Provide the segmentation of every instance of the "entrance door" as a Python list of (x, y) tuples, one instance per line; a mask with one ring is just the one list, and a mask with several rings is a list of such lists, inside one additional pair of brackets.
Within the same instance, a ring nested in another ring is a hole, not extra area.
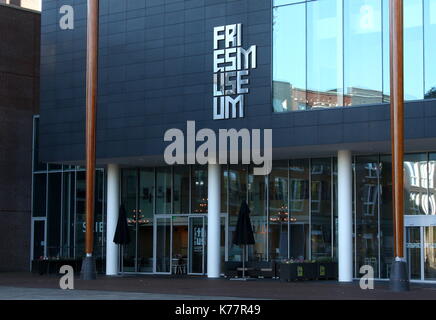
[(46, 233), (45, 226), (46, 222), (44, 217), (43, 219), (33, 219), (33, 236), (32, 240), (33, 242), (32, 255), (32, 259), (38, 259), (46, 256), (46, 239), (45, 235)]
[(190, 274), (205, 274), (205, 233), (206, 235), (205, 226), (205, 217), (189, 217), (189, 263), (188, 265)]
[(424, 250), (424, 254), (423, 258), (424, 266), (424, 280), (436, 281), (436, 226), (430, 226), (428, 227), (423, 227), (423, 232), (424, 240), (423, 238)]
[(407, 259), (409, 270), (409, 275), (411, 280), (422, 280), (422, 250), (422, 246), (421, 227), (408, 227), (406, 233), (407, 233), (406, 238), (407, 238), (406, 245), (407, 255)]
[(436, 281), (436, 226), (421, 226), (417, 227), (406, 227), (406, 235), (407, 239), (406, 246), (407, 259), (409, 267), (410, 279), (413, 280)]
[(155, 230), (154, 235), (155, 239), (154, 244), (154, 273), (171, 274), (171, 259), (172, 227), (172, 223), (171, 218), (167, 217), (156, 217), (154, 226)]

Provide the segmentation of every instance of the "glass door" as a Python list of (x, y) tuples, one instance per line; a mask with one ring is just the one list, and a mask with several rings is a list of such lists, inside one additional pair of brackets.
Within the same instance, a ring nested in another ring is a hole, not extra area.
[(436, 281), (436, 226), (420, 226), (418, 227), (406, 227), (407, 239), (406, 246), (407, 254), (407, 258), (410, 274), (410, 279), (415, 280)]
[(172, 216), (172, 247), (171, 270), (172, 274), (182, 275), (188, 273), (188, 265), (189, 253), (188, 255), (189, 247), (189, 236), (188, 217), (184, 216)]
[(421, 227), (408, 227), (406, 230), (406, 235), (407, 239), (406, 244), (407, 255), (407, 259), (409, 270), (410, 280), (421, 280), (422, 269), (421, 256), (422, 246)]
[(205, 237), (206, 233), (205, 228), (205, 217), (189, 217), (189, 261), (188, 265), (190, 274), (205, 274)]
[(171, 251), (172, 235), (172, 222), (171, 218), (167, 217), (156, 217), (154, 225), (155, 230), (154, 235), (155, 239), (154, 254), (155, 257), (154, 262), (154, 272), (164, 274), (171, 274), (171, 259), (172, 255)]
[(423, 227), (424, 243), (423, 249), (424, 253), (424, 280), (432, 281), (436, 281), (436, 226), (429, 226), (427, 227)]
[(46, 256), (46, 238), (45, 234), (46, 234), (45, 226), (46, 222), (44, 217), (43, 219), (34, 219), (33, 222), (33, 239), (32, 257), (34, 260), (42, 258)]

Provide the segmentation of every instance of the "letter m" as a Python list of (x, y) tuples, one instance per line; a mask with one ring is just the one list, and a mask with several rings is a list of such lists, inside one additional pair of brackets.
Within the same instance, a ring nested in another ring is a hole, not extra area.
[[(230, 164), (239, 164), (239, 140), (241, 140), (242, 164), (250, 164), (251, 154), (250, 150), (251, 142), (250, 133), (248, 129), (241, 129), (239, 132), (235, 129), (219, 129), (219, 164), (227, 164), (228, 156), (228, 149), (230, 152)], [(230, 140), (230, 148), (228, 148), (228, 140)]]

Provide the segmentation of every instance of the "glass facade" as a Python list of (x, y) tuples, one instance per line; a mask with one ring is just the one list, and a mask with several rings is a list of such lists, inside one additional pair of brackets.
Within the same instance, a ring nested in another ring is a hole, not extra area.
[[(392, 208), (392, 186), (391, 177), (392, 163), (391, 156), (384, 155), (380, 156), (363, 156), (355, 157), (354, 168), (355, 192), (354, 234), (355, 248), (355, 276), (359, 277), (359, 268), (364, 265), (373, 265), (376, 278), (389, 278), (390, 267), (393, 260), (393, 231)], [(428, 216), (435, 215), (434, 208), (434, 165), (435, 153), (419, 153), (417, 154), (406, 154), (404, 164), (405, 172), (404, 205), (406, 218), (410, 216)], [(406, 224), (406, 246), (411, 278), (421, 280), (431, 280), (435, 278), (433, 253), (434, 241), (431, 227), (420, 226), (412, 227)], [(421, 256), (423, 256), (423, 261), (421, 264)], [(420, 251), (422, 246), (424, 252)]]
[[(252, 175), (252, 169), (248, 166), (229, 166), (224, 173), (226, 178), (229, 197), (226, 206), (229, 216), (228, 237), (232, 240), (236, 226), (238, 211), (241, 201), (247, 200), (251, 211), (251, 217), (256, 244), (249, 249), (248, 260), (281, 260), (286, 259), (313, 260), (334, 258), (333, 246), (336, 229), (334, 225), (336, 208), (332, 190), (336, 177), (332, 172), (335, 160), (331, 158), (313, 159), (273, 161), (273, 166), (270, 175), (266, 177)], [(232, 245), (230, 239), (228, 253), (228, 261), (240, 261), (242, 253), (239, 247)]]
[[(84, 241), (86, 225), (85, 218), (85, 168), (67, 165), (47, 164), (40, 163), (37, 156), (39, 141), (38, 135), (39, 117), (34, 117), (33, 178), (32, 213), (33, 244), (32, 259), (45, 258), (80, 258), (84, 256)], [(94, 235), (95, 243), (94, 254), (96, 258), (102, 258), (105, 254), (105, 174), (103, 169), (96, 169), (95, 219)]]
[[(319, 0), (303, 1), (275, 0), (273, 11), (273, 106), (274, 112), (281, 112), (351, 106), (389, 102), (390, 87), (389, 80), (389, 0)], [(405, 82), (405, 100), (414, 100), (436, 98), (436, 80), (433, 70), (435, 46), (433, 39), (436, 32), (436, 0), (404, 0)]]
[[(242, 257), (241, 247), (232, 244), (241, 202), (246, 200), (250, 207), (252, 223), (256, 244), (248, 249), (248, 260), (314, 260), (337, 259), (337, 164), (335, 158), (316, 158), (273, 161), (272, 172), (267, 176), (254, 176), (252, 166), (246, 165), (221, 166), (221, 251), (222, 261), (240, 261)], [(207, 166), (170, 166), (154, 168), (125, 168), (121, 174), (121, 200), (126, 209), (131, 243), (122, 247), (122, 272), (205, 274), (207, 266), (207, 207), (208, 187)], [(85, 168), (68, 165), (45, 164), (34, 162), (33, 177), (32, 216), (33, 243), (32, 258), (81, 258), (84, 252), (85, 218)], [(354, 216), (354, 271), (357, 279), (361, 265), (370, 265), (374, 267), (376, 278), (388, 279), (393, 258), (392, 186), (391, 179), (392, 161), (389, 155), (354, 156), (353, 170)], [(436, 153), (405, 154), (405, 217), (436, 216)], [(435, 226), (406, 227), (406, 245), (411, 277), (417, 280), (436, 280)], [(105, 258), (105, 170), (98, 169), (96, 173), (95, 226), (95, 254), (97, 258)], [(37, 150), (38, 140), (35, 134), (34, 150)], [(36, 116), (34, 130), (38, 130), (38, 120)]]

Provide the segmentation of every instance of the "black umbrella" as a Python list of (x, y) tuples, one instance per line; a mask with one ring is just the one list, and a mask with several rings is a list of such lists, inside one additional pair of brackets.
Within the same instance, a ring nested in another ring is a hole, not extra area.
[(130, 243), (130, 236), (128, 226), (126, 211), (124, 206), (122, 203), (119, 210), (119, 215), (116, 230), (114, 237), (113, 242), (120, 245), (125, 245)]
[(247, 201), (242, 201), (239, 213), (238, 218), (235, 235), (234, 234), (233, 244), (239, 245), (243, 245), (243, 253), (242, 257), (243, 267), (243, 278), (245, 278), (245, 255), (246, 245), (251, 245), (255, 244), (254, 236), (250, 219), (250, 210), (246, 202)]

